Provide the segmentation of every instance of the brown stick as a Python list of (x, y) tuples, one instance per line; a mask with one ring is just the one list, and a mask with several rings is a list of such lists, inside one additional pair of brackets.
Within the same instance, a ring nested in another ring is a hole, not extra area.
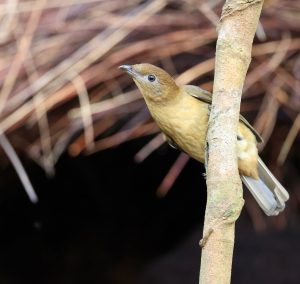
[(238, 172), (236, 149), (236, 139), (242, 90), (246, 74), (251, 58), (251, 52), (253, 40), (262, 6), (263, 0), (242, 1), (238, 0), (227, 0), (224, 5), (218, 32), (213, 100), (209, 123), (209, 128), (207, 138), (208, 149), (207, 188), (208, 193), (203, 238), (201, 242), (202, 252), (200, 279), (200, 284), (213, 283), (230, 283), (234, 238), (235, 222), (239, 216), (244, 203), (242, 195), (242, 187)]

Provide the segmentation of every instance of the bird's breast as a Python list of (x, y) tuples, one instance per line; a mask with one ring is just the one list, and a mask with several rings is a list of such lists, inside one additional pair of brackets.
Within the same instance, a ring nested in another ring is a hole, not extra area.
[[(158, 105), (154, 105), (147, 103), (150, 111), (159, 128), (179, 146), (182, 150), (195, 159), (203, 163), (205, 155), (205, 145), (209, 115), (209, 109), (207, 103), (197, 100), (190, 96), (186, 96), (174, 104)], [(237, 154), (239, 169), (241, 174), (257, 178), (257, 166), (258, 154), (256, 144), (256, 139), (250, 129), (241, 122), (240, 121), (238, 128)]]
[(204, 162), (204, 155), (205, 143), (208, 121), (209, 115), (208, 104), (197, 100), (192, 97), (187, 95), (176, 103), (158, 107), (149, 107), (153, 117), (162, 131), (169, 137), (184, 151), (192, 157), (201, 162)]

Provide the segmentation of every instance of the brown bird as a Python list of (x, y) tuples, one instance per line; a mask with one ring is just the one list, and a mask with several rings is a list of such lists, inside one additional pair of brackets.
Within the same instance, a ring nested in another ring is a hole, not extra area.
[[(203, 163), (205, 159), (205, 148), (209, 114), (212, 98), (211, 93), (196, 86), (188, 85), (178, 86), (172, 77), (162, 69), (150, 64), (145, 63), (133, 65), (123, 65), (119, 67), (131, 76), (142, 94), (152, 116), (163, 133), (171, 146), (182, 150), (195, 159)], [(240, 121), (238, 126), (237, 143), (237, 148), (238, 166), (242, 181), (250, 191), (260, 206), (267, 215), (276, 215), (284, 209), (285, 203), (289, 198), (289, 194), (279, 182), (272, 174), (258, 156), (257, 143), (262, 142), (262, 138), (244, 117), (240, 116)]]

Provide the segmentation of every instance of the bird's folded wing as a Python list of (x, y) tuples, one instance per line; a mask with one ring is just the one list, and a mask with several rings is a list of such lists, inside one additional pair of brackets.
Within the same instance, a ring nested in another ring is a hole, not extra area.
[[(186, 85), (182, 87), (186, 92), (187, 93), (195, 98), (209, 104), (213, 103), (212, 102), (212, 94), (209, 92), (199, 87), (191, 85)], [(258, 143), (264, 142), (263, 141), (263, 140), (259, 133), (255, 130), (245, 118), (241, 115), (239, 116), (240, 121), (244, 123), (245, 127), (246, 126), (252, 131), (255, 136)]]

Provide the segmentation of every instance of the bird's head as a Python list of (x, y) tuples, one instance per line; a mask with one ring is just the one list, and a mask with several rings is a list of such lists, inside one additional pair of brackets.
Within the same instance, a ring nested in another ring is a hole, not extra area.
[(122, 65), (118, 68), (120, 68), (131, 76), (144, 97), (147, 101), (158, 102), (164, 102), (175, 97), (179, 89), (174, 80), (169, 74), (160, 68), (150, 64), (146, 63), (131, 65)]

